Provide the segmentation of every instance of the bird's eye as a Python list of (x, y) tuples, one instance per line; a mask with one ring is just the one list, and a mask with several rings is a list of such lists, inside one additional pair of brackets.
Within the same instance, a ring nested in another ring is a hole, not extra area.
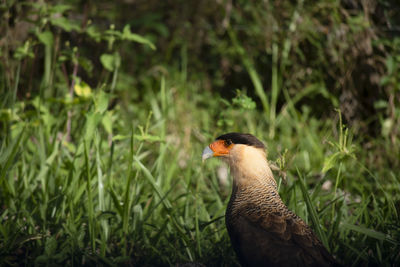
[(228, 140), (225, 140), (225, 146), (227, 147), (232, 144), (232, 142), (229, 138)]

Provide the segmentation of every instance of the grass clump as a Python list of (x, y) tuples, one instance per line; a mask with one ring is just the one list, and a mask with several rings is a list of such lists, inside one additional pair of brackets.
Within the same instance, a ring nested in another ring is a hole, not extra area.
[[(89, 100), (73, 117), (71, 141), (66, 141), (65, 122), (68, 118), (64, 110), (64, 125), (54, 118), (62, 116), (50, 113), (43, 102), (40, 113), (33, 103), (28, 103), (34, 110), (31, 120), (16, 120), (3, 140), (1, 163), (2, 243), (1, 241), (2, 264), (50, 263), (55, 264), (104, 264), (173, 265), (178, 262), (197, 261), (214, 266), (237, 264), (226, 233), (223, 216), (229, 195), (230, 185), (222, 183), (215, 170), (219, 163), (214, 161), (202, 166), (200, 156), (203, 147), (216, 135), (229, 129), (237, 131), (251, 131), (266, 141), (270, 159), (281, 159), (281, 166), (286, 172), (286, 185), (280, 184), (280, 194), (290, 208), (311, 224), (325, 244), (342, 262), (352, 262), (356, 265), (367, 262), (386, 263), (397, 262), (399, 245), (398, 226), (398, 182), (393, 170), (381, 170), (367, 165), (359, 155), (362, 151), (359, 144), (352, 140), (351, 132), (340, 123), (337, 138), (331, 133), (334, 121), (318, 121), (305, 110), (294, 118), (287, 112), (278, 120), (275, 139), (269, 139), (266, 123), (257, 123), (262, 114), (254, 110), (236, 108), (240, 100), (234, 100), (223, 112), (224, 120), (244, 121), (240, 124), (217, 126), (220, 115), (217, 108), (210, 114), (210, 105), (220, 105), (217, 98), (202, 97), (191, 100), (183, 89), (177, 88), (175, 94), (169, 93), (174, 83), (162, 78), (161, 87), (149, 103), (140, 104), (149, 111), (146, 121), (121, 119), (125, 111), (114, 111), (111, 116), (112, 134), (108, 132), (104, 122), (107, 112), (100, 107), (106, 93), (100, 93)], [(198, 108), (195, 113), (185, 112), (194, 106)], [(382, 173), (388, 173), (388, 179), (382, 179)], [(194, 94), (198, 87), (192, 85)], [(211, 129), (204, 132), (207, 124)], [(177, 105), (164, 105), (173, 102)]]

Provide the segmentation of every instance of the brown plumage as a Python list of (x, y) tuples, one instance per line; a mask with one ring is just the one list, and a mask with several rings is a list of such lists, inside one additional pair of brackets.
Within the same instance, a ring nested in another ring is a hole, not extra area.
[(310, 228), (303, 220), (285, 206), (278, 193), (276, 182), (267, 161), (264, 146), (258, 139), (248, 134), (231, 133), (220, 136), (203, 151), (203, 160), (213, 156), (223, 157), (229, 164), (233, 178), (233, 185), (232, 194), (226, 212), (226, 226), (234, 249), (242, 266), (337, 266), (337, 263)]

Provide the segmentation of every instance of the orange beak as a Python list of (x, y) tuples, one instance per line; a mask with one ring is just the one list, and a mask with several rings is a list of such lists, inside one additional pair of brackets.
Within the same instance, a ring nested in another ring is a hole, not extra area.
[(202, 158), (203, 162), (207, 159), (211, 157), (223, 156), (227, 156), (232, 148), (233, 147), (233, 143), (228, 146), (225, 145), (225, 141), (223, 140), (216, 140), (204, 149), (202, 154)]

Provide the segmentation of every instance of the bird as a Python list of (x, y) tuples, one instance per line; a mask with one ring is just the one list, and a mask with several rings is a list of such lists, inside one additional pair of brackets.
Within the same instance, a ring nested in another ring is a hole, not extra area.
[(202, 157), (203, 163), (207, 158), (219, 157), (225, 160), (229, 165), (233, 179), (231, 196), (225, 214), (225, 222), (232, 246), (235, 251), (242, 266), (341, 266), (328, 251), (309, 226), (285, 205), (279, 195), (276, 181), (267, 160), (264, 143), (251, 134), (231, 132), (220, 136), (203, 150)]

